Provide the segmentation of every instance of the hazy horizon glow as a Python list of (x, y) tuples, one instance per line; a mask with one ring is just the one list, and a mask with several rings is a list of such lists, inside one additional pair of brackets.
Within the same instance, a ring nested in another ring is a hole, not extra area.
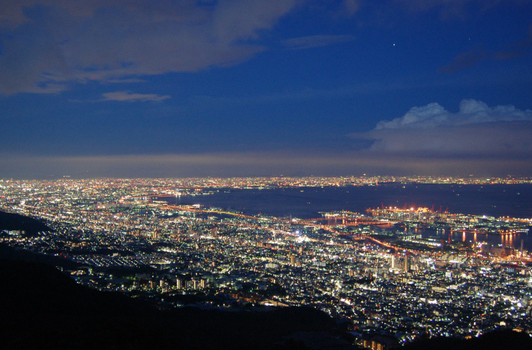
[[(532, 169), (532, 165), (522, 168), (529, 158), (508, 159), (504, 157), (485, 159), (474, 157), (428, 157), (424, 160), (422, 155), (405, 156), (401, 154), (397, 157), (390, 153), (366, 152), (354, 152), (349, 154), (337, 155), (323, 155), (263, 153), (180, 155), (125, 155), (68, 157), (24, 156), (4, 156), (0, 161), (0, 165), (4, 170), (5, 178), (38, 179), (53, 179), (67, 176), (75, 178), (98, 178), (102, 177), (121, 178), (146, 177), (146, 178), (223, 177), (302, 176), (333, 176), (390, 175), (406, 176), (413, 175), (474, 176), (481, 177), (517, 175), (521, 172), (529, 173)], [(506, 171), (498, 173), (492, 171), (494, 160)], [(36, 167), (40, 170), (40, 176), (33, 176)], [(470, 173), (471, 169), (475, 169), (476, 173)]]

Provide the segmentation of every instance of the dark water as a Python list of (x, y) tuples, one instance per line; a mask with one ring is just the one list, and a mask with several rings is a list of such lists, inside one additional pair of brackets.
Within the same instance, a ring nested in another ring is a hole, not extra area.
[[(202, 204), (207, 207), (217, 207), (230, 210), (235, 210), (250, 214), (261, 214), (283, 217), (315, 218), (321, 216), (319, 212), (343, 210), (365, 213), (366, 208), (385, 206), (410, 207), (426, 207), (457, 213), (494, 216), (507, 216), (523, 218), (532, 218), (532, 185), (415, 185), (386, 184), (377, 186), (309, 188), (295, 188), (264, 190), (219, 190), (210, 195), (191, 197), (182, 197), (176, 201), (180, 204)], [(456, 234), (450, 238), (454, 241), (487, 241), (493, 244), (501, 244), (519, 248), (523, 239), (525, 249), (532, 250), (532, 231), (531, 233), (509, 236), (479, 235), (479, 236)], [(436, 233), (424, 232), (423, 236), (432, 235)], [(175, 204), (175, 199), (166, 199)], [(448, 240), (448, 236), (440, 238)]]
[(369, 207), (391, 206), (404, 207), (421, 206), (458, 213), (497, 216), (507, 216), (527, 218), (532, 218), (532, 185), (410, 185), (387, 184), (376, 186), (309, 188), (295, 188), (264, 190), (220, 190), (211, 195), (191, 197), (183, 197), (178, 202), (182, 204), (202, 204), (208, 207), (212, 206), (241, 211), (250, 214), (262, 214), (283, 217), (291, 216), (303, 218), (320, 217), (319, 212), (339, 210), (346, 210), (363, 213)]

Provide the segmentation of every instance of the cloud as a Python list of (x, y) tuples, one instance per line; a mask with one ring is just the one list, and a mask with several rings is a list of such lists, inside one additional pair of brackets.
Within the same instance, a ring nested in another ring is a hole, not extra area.
[(453, 61), (439, 69), (439, 72), (446, 73), (454, 73), (461, 70), (473, 67), (478, 63), (484, 60), (508, 60), (531, 54), (532, 52), (532, 26), (531, 24), (524, 39), (514, 42), (506, 49), (499, 50), (494, 52), (487, 52), (478, 48), (467, 51), (456, 56)]
[[(410, 11), (415, 13), (431, 11), (435, 9), (438, 10), (442, 19), (446, 19), (459, 18), (464, 19), (467, 15), (469, 7), (477, 5), (480, 11), (486, 11), (502, 2), (501, 0), (394, 0), (399, 4), (406, 7)], [(507, 0), (503, 3), (515, 2), (519, 3), (522, 0)]]
[(360, 0), (344, 0), (343, 5), (344, 9), (348, 12), (346, 13), (351, 16), (355, 14), (359, 10), (360, 6)]
[(527, 35), (524, 39), (516, 42), (512, 44), (510, 48), (506, 50), (500, 50), (494, 54), (494, 59), (499, 60), (504, 60), (511, 59), (532, 54), (532, 23), (529, 27)]
[(126, 78), (124, 79), (109, 79), (104, 82), (109, 83), (114, 83), (118, 84), (131, 83), (143, 83), (147, 81), (147, 80), (136, 78)]
[(204, 2), (189, 0), (174, 1), (168, 0), (109, 1), (97, 0), (74, 2), (67, 0), (24, 0), (18, 1), (0, 0), (0, 37), (1, 41), (0, 66), (0, 94), (14, 94), (22, 92), (51, 93), (68, 89), (70, 84), (91, 81), (106, 82), (174, 72), (193, 72), (215, 66), (224, 66), (238, 63), (265, 49), (256, 42), (264, 31), (271, 29), (280, 19), (298, 6), (301, 0), (235, 0)]
[(160, 102), (170, 98), (172, 98), (168, 95), (144, 94), (134, 93), (127, 91), (118, 91), (116, 92), (111, 92), (102, 94), (103, 98), (103, 101), (125, 101), (129, 102), (144, 101)]
[(463, 53), (456, 56), (452, 62), (439, 69), (439, 71), (443, 73), (454, 73), (461, 70), (472, 67), (481, 61), (487, 58), (487, 55), (483, 50), (474, 49)]
[(389, 129), (423, 129), (436, 128), (442, 126), (459, 126), (471, 124), (476, 124), (500, 122), (527, 121), (532, 123), (532, 110), (520, 110), (511, 105), (507, 105), (497, 106), (492, 108), (483, 102), (471, 99), (465, 99), (461, 101), (458, 113), (452, 113), (446, 110), (437, 103), (431, 103), (425, 106), (411, 108), (404, 116), (388, 121), (382, 121), (377, 124), (376, 130)]
[(293, 9), (300, 1), (296, 0), (278, 0), (274, 1), (260, 0), (235, 0), (231, 1), (220, 1), (213, 16), (214, 32), (215, 36), (222, 42), (232, 42), (236, 40), (243, 40), (257, 37), (260, 31), (271, 28), (278, 19)]
[(512, 122), (510, 123), (501, 123), (457, 126), (453, 127), (444, 127), (433, 129), (419, 129), (379, 130), (370, 133), (375, 142), (371, 147), (372, 151), (384, 151), (398, 154), (403, 153), (425, 156), (445, 155), (460, 156), (500, 156), (507, 155), (513, 157), (520, 157), (526, 155), (532, 156), (532, 123)]
[(351, 137), (367, 140), (372, 140), (373, 144), (367, 151), (400, 156), (437, 157), (484, 157), (488, 158), (499, 157), (505, 157), (511, 159), (527, 158), (532, 156), (532, 110), (520, 110), (510, 105), (491, 107), (480, 101), (472, 100), (463, 100), (457, 113), (449, 112), (437, 103), (431, 103), (425, 106), (411, 108), (404, 116), (388, 121), (382, 121), (377, 124), (375, 129), (365, 133), (352, 134)]
[(312, 36), (308, 36), (288, 39), (281, 42), (283, 45), (291, 49), (304, 49), (327, 46), (334, 44), (341, 43), (354, 40), (354, 37), (349, 35), (316, 35)]

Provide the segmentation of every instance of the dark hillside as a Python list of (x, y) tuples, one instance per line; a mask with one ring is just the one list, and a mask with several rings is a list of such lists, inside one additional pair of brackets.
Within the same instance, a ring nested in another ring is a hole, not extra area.
[(38, 232), (47, 231), (51, 231), (48, 227), (40, 221), (29, 217), (17, 214), (7, 213), (0, 210), (0, 231), (5, 230), (18, 230), (25, 231), (26, 234), (34, 234)]
[(501, 330), (488, 333), (476, 338), (467, 340), (451, 338), (435, 338), (416, 341), (402, 348), (405, 350), (423, 350), (427, 349), (436, 350), (494, 350), (517, 349), (532, 349), (532, 339), (526, 332), (518, 332), (510, 330)]
[(2, 259), (0, 263), (0, 335), (4, 349), (52, 348), (59, 349), (145, 349), (161, 348), (182, 349), (303, 349), (311, 348), (324, 349), (347, 349), (351, 348), (343, 337), (344, 333), (337, 331), (334, 321), (325, 314), (310, 308), (289, 308), (266, 312), (236, 312), (208, 311), (192, 308), (171, 311), (161, 311), (149, 304), (132, 299), (117, 293), (102, 293), (79, 285), (53, 267), (41, 264)]

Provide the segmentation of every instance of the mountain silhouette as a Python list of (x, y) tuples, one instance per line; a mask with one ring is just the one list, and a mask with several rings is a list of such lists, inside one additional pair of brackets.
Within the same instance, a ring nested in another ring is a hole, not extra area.
[(51, 231), (50, 228), (40, 221), (36, 219), (31, 218), (27, 216), (0, 211), (0, 231), (7, 230), (14, 230), (23, 231), (27, 234), (32, 235), (38, 232)]
[(47, 264), (0, 258), (0, 336), (2, 340), (2, 349), (49, 349), (155, 349), (159, 348), (180, 349), (353, 349), (345, 334), (329, 316), (322, 312), (308, 307), (292, 308), (281, 308), (266, 312), (244, 311), (231, 312), (215, 310), (203, 310), (191, 307), (167, 311), (161, 311), (148, 302), (132, 299), (119, 293), (102, 292), (80, 285), (54, 267)]

